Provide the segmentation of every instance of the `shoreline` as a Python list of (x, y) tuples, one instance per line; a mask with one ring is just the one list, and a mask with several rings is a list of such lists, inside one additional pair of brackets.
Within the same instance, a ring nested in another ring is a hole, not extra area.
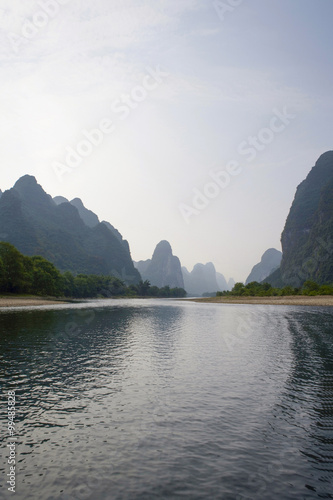
[[(239, 305), (243, 304), (250, 305), (273, 305), (306, 306), (316, 306), (333, 307), (333, 296), (328, 295), (324, 296), (283, 296), (261, 297), (235, 297), (225, 297), (191, 298), (185, 299), (179, 298), (175, 300), (183, 300), (200, 303), (223, 304), (232, 304)], [(30, 296), (25, 297), (23, 296), (0, 296), (0, 310), (3, 308), (15, 307), (51, 305), (74, 303), (79, 303), (85, 301), (81, 299), (50, 298), (46, 297)], [(120, 297), (112, 297), (116, 298)]]
[(74, 302), (71, 300), (53, 298), (50, 298), (34, 296), (23, 297), (21, 296), (16, 297), (14, 296), (0, 296), (0, 309), (3, 308), (13, 307), (34, 306), (45, 305), (64, 304)]
[(188, 299), (194, 302), (205, 303), (235, 304), (269, 305), (286, 305), (293, 306), (297, 305), (306, 306), (318, 306), (333, 307), (333, 296), (328, 295), (316, 296), (299, 296), (283, 296), (261, 297), (220, 297), (200, 298)]

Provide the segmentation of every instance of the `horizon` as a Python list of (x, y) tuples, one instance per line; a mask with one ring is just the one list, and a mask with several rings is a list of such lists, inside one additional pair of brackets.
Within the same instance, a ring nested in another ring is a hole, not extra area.
[(18, 179), (29, 172), (48, 194), (69, 199), (80, 198), (86, 207), (117, 228), (129, 243), (133, 261), (149, 260), (159, 240), (167, 240), (184, 267), (191, 271), (195, 264), (213, 262), (216, 269), (228, 279), (244, 282), (265, 251), (271, 247), (281, 251), (280, 237), (297, 188), (323, 153), (332, 150), (330, 110), (333, 103), (331, 92), (333, 71), (328, 50), (333, 41), (331, 26), (333, 3), (329, 0), (281, 0), (243, 2), (186, 0), (145, 1), (139, 5), (133, 0), (126, 0), (116, 7), (103, 0), (95, 2), (62, 0), (22, 2), (4, 0), (1, 14), (2, 30), (0, 88), (4, 97), (0, 122), (3, 140), (1, 161), (4, 166), (0, 186), (2, 192), (12, 187)]

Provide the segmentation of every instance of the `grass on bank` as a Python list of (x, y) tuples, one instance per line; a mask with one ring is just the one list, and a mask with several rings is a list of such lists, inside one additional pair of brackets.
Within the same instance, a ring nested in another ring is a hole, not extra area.
[(302, 287), (296, 288), (288, 286), (281, 288), (272, 287), (269, 283), (259, 283), (255, 281), (245, 285), (242, 283), (236, 283), (231, 291), (216, 292), (216, 297), (275, 297), (298, 296), (322, 296), (333, 295), (333, 285), (329, 284), (320, 285), (312, 281), (309, 280), (304, 283)]

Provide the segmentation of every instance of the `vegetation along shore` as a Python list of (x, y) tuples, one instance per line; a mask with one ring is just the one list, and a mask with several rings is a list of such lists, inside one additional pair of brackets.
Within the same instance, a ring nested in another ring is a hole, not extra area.
[(242, 304), (265, 305), (278, 305), (301, 306), (333, 306), (333, 296), (301, 296), (298, 295), (294, 296), (278, 296), (264, 297), (236, 296), (222, 297), (199, 298), (189, 299), (196, 302), (208, 303), (231, 304)]

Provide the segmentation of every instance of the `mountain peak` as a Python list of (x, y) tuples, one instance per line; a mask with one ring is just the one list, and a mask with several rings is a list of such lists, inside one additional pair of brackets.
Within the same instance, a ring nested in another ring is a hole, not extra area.
[(14, 186), (14, 190), (19, 193), (20, 197), (24, 200), (29, 200), (32, 204), (36, 205), (45, 204), (54, 204), (52, 199), (37, 182), (36, 177), (29, 175), (24, 175), (16, 182)]
[(171, 246), (169, 242), (165, 240), (161, 240), (157, 245), (155, 249), (151, 260), (143, 261), (137, 263), (137, 267), (140, 271), (144, 280), (149, 280), (151, 284), (159, 287), (170, 286), (170, 288), (179, 287), (184, 289), (184, 283), (179, 258), (173, 255)]
[[(16, 182), (14, 188), (8, 190), (0, 199), (0, 233), (6, 236), (6, 241), (16, 246), (19, 251), (26, 255), (40, 255), (54, 264), (61, 272), (68, 271), (77, 274), (87, 274), (110, 275), (118, 277), (128, 283), (137, 283), (140, 279), (140, 275), (134, 267), (127, 243), (122, 243), (104, 226), (98, 224), (98, 217), (90, 211), (85, 208), (79, 199), (73, 200), (72, 204), (62, 197), (56, 197), (55, 201), (46, 193), (33, 176), (25, 175)], [(81, 212), (76, 208), (74, 204), (81, 206)], [(96, 227), (92, 226), (96, 221)]]
[(331, 169), (332, 167), (333, 156), (333, 152), (332, 150), (324, 153), (319, 157), (316, 163), (316, 166), (318, 166), (328, 163)]
[(170, 243), (166, 240), (161, 240), (156, 246), (156, 248), (170, 250), (172, 251)]
[(261, 282), (266, 278), (279, 267), (281, 262), (282, 256), (282, 252), (273, 248), (269, 248), (271, 249), (266, 250), (262, 256), (260, 262), (253, 267), (249, 275), (246, 280), (246, 284), (254, 281)]
[(53, 198), (53, 201), (57, 204), (55, 205), (59, 205), (63, 203), (69, 203), (69, 200), (66, 198), (62, 196), (57, 196)]
[(84, 205), (81, 199), (77, 197), (77, 198), (72, 199), (70, 203), (74, 206), (79, 207), (84, 207)]
[(14, 186), (15, 189), (19, 188), (23, 186), (37, 186), (38, 184), (36, 178), (33, 176), (26, 174), (17, 180)]
[(81, 199), (79, 198), (74, 198), (74, 199), (70, 201), (71, 205), (75, 207), (78, 211), (81, 218), (88, 227), (92, 228), (98, 225), (99, 223), (99, 219), (97, 215), (90, 210), (85, 207)]
[(262, 256), (261, 258), (261, 262), (264, 262), (262, 263), (276, 259), (277, 261), (281, 260), (282, 256), (282, 252), (274, 248), (269, 248), (271, 249), (266, 250)]
[(159, 242), (156, 247), (153, 255), (153, 259), (160, 255), (166, 255), (171, 254), (172, 256), (172, 250), (171, 246), (169, 242), (165, 240), (163, 240)]

